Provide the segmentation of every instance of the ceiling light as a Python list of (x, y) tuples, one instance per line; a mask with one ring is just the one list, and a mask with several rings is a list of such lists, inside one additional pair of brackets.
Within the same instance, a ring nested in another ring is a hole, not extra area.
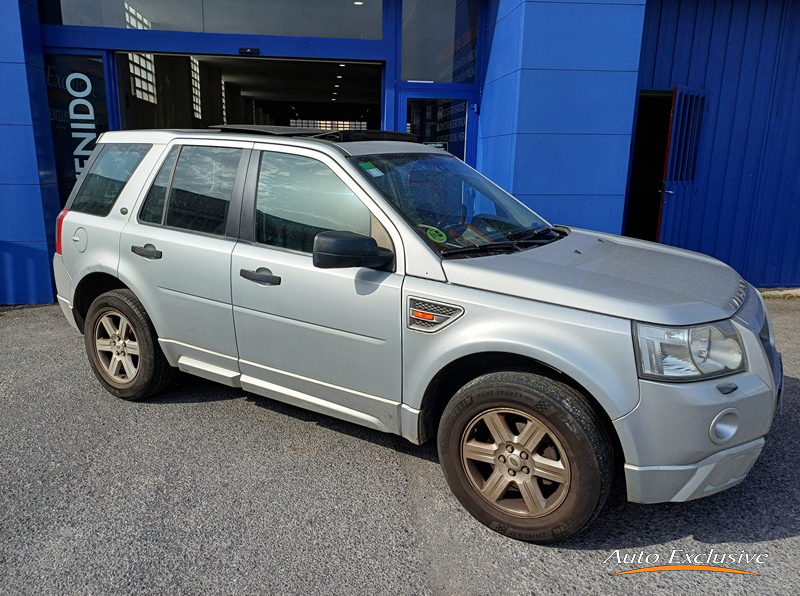
[(336, 98), (331, 98), (331, 101), (336, 101)]
[(339, 94), (337, 92), (333, 92), (333, 95)]
[(340, 67), (344, 67), (347, 65), (343, 64), (339, 64)]
[(344, 78), (342, 76), (342, 75), (336, 75), (338, 76), (335, 78), (340, 79)]
[(360, 6), (364, 4), (363, 1), (354, 1), (353, 4), (357, 6)]
[(335, 84), (334, 86), (335, 88), (339, 88), (340, 86), (339, 84)]

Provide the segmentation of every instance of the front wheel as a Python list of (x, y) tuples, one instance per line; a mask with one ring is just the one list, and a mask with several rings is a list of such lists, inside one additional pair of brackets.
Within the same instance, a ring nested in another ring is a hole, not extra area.
[(547, 377), (523, 372), (497, 372), (481, 376), (460, 389), (446, 407), (439, 425), (438, 440), (439, 456), (446, 480), (457, 499), (477, 519), (495, 531), (520, 540), (539, 543), (555, 542), (576, 534), (589, 524), (601, 510), (610, 490), (612, 474), (611, 442), (601, 422), (582, 394), (571, 387)]
[(174, 377), (174, 370), (167, 361), (157, 341), (157, 335), (150, 319), (140, 302), (129, 289), (111, 290), (97, 297), (88, 310), (84, 330), (84, 338), (87, 354), (95, 376), (108, 391), (117, 397), (128, 400), (138, 400), (146, 398), (165, 388)]

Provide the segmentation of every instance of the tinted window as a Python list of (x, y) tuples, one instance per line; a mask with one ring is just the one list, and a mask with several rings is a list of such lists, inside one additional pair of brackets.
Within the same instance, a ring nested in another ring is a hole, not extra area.
[(224, 234), (227, 217), (235, 179), (242, 150), (230, 148), (184, 146), (180, 153), (169, 194), (166, 225), (201, 232), (220, 235)]
[(53, 24), (95, 26), (150, 30), (213, 32), (241, 34), (364, 39), (381, 39), (383, 4), (381, 0), (366, 0), (357, 4), (350, 0), (168, 0), (39, 0), (42, 23)]
[(105, 144), (102, 149), (100, 154), (87, 173), (70, 207), (71, 210), (84, 213), (103, 216), (107, 215), (133, 172), (152, 146), (148, 144)]
[(311, 253), (313, 248), (313, 240), (317, 233), (331, 230), (355, 232), (366, 235), (370, 235), (370, 215), (368, 209), (346, 185), (329, 167), (312, 158), (286, 154), (264, 152), (261, 157), (256, 206), (256, 240), (261, 243)]
[(164, 206), (170, 180), (179, 149), (179, 147), (173, 147), (163, 164), (154, 182), (147, 195), (139, 216), (139, 220), (143, 222), (156, 223), (161, 223), (163, 219)]
[(403, 81), (425, 81), (441, 83), (475, 83), (476, 70), (479, 0), (402, 0), (402, 55), (401, 64)]

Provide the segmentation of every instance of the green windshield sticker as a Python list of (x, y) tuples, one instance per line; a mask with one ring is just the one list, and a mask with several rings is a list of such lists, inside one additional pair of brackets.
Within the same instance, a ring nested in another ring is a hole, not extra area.
[(437, 228), (431, 228), (427, 230), (428, 237), (433, 241), (439, 243), (444, 243), (447, 239), (447, 235), (443, 232)]

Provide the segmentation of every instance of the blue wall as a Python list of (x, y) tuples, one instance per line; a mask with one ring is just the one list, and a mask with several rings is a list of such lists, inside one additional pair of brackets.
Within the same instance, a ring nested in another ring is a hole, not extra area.
[(54, 297), (50, 261), (54, 248), (54, 223), (59, 207), (58, 193), (56, 188), (49, 114), (45, 86), (45, 77), (36, 0), (3, 0), (0, 4), (0, 20), (3, 36), (0, 48), (0, 104), (4, 108), (0, 113), (0, 304), (31, 303), (51, 303)]
[(800, 0), (715, 0), (648, 0), (639, 84), (642, 89), (670, 89), (677, 85), (704, 90), (707, 98), (699, 146), (695, 192), (682, 201), (667, 203), (661, 241), (709, 254), (731, 264), (748, 280), (762, 287), (800, 285), (800, 61)]
[(488, 4), (484, 47), (485, 77), (481, 106), (478, 145), (478, 168), (552, 222), (617, 233), (622, 230), (644, 11), (644, 0), (550, 1), (490, 0)]

